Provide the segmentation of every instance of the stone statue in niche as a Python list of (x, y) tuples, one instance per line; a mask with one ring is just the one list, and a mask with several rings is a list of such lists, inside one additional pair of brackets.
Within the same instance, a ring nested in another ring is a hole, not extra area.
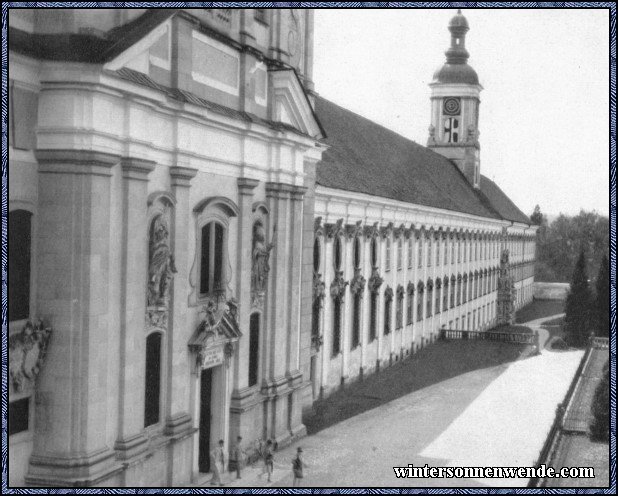
[(155, 307), (167, 306), (169, 299), (169, 289), (173, 274), (177, 272), (174, 261), (174, 258), (169, 245), (169, 232), (168, 223), (165, 215), (161, 214), (155, 218), (152, 224), (150, 235), (149, 260), (148, 299), (148, 307)]
[(267, 282), (267, 277), (270, 270), (269, 261), (270, 253), (276, 242), (276, 224), (274, 228), (273, 239), (271, 243), (267, 243), (265, 229), (261, 222), (256, 222), (253, 227), (252, 271), (251, 278), (251, 288), (254, 293), (261, 294), (265, 293)]
[(46, 353), (52, 331), (51, 328), (45, 326), (41, 320), (33, 324), (28, 320), (21, 331), (10, 336), (8, 341), (9, 349), (9, 362), (8, 366), (11, 383), (16, 392), (22, 391), (26, 385), (28, 381), (34, 381), (37, 376)]

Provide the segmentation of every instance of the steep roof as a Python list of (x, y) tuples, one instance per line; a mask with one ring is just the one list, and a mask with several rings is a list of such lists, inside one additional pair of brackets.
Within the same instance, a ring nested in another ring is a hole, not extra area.
[(317, 168), (317, 183), (322, 186), (367, 194), (395, 200), (485, 217), (505, 219), (528, 223), (529, 221), (494, 183), (483, 177), (480, 191), (474, 189), (456, 166), (448, 159), (390, 130), (339, 106), (321, 97), (316, 97), (316, 113), (327, 134), (326, 142), (329, 146)]

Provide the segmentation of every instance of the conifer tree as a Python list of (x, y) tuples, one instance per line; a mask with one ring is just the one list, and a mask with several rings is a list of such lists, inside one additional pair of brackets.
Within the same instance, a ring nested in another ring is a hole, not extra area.
[(608, 337), (610, 324), (609, 319), (609, 293), (610, 289), (609, 272), (609, 262), (606, 254), (604, 254), (600, 264), (599, 270), (596, 281), (595, 319), (595, 334), (604, 337)]
[(587, 343), (588, 336), (591, 329), (591, 316), (592, 318), (591, 306), (593, 302), (592, 294), (589, 286), (584, 251), (582, 250), (580, 254), (574, 270), (565, 307), (566, 314), (564, 323), (565, 337), (570, 346), (579, 347), (584, 347)]
[(598, 441), (609, 442), (609, 416), (610, 412), (609, 397), (609, 362), (606, 362), (603, 371), (603, 375), (601, 380), (598, 384), (596, 388), (591, 409), (593, 416), (590, 426), (590, 435), (593, 440)]

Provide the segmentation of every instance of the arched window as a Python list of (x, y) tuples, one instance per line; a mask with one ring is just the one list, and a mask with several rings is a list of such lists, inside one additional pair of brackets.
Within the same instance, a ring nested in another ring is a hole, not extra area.
[(225, 230), (224, 226), (218, 222), (212, 221), (201, 227), (201, 252), (200, 275), (200, 294), (204, 295), (209, 294), (223, 290), (224, 286), (224, 259), (223, 254), (224, 250)]
[(377, 247), (377, 242), (375, 238), (373, 238), (372, 237), (370, 249), (371, 247), (371, 261), (372, 267), (377, 267), (378, 258)]
[(467, 302), (468, 294), (468, 275), (464, 273), (463, 280), (462, 303), (464, 304)]
[(435, 300), (435, 314), (439, 314), (440, 312), (441, 294), (440, 296), (441, 290), (441, 280), (437, 279), (436, 283)]
[(314, 241), (313, 254), (313, 264), (314, 272), (319, 272), (320, 268), (321, 261), (321, 257), (320, 250), (321, 248), (319, 239), (316, 237)]
[(432, 309), (433, 287), (433, 283), (430, 279), (427, 286), (426, 307), (426, 317), (431, 317), (432, 315)]
[(455, 256), (455, 249), (456, 243), (454, 238), (452, 238), (451, 241), (451, 251), (450, 258), (451, 264), (454, 264), (455, 262), (456, 257)]
[(361, 243), (359, 237), (354, 238), (354, 251), (353, 255), (354, 263), (354, 268), (360, 268), (361, 260)]
[(341, 270), (342, 258), (342, 249), (341, 240), (339, 236), (336, 236), (334, 242), (334, 262), (333, 260), (335, 270), (339, 271)]
[(391, 267), (391, 238), (389, 233), (386, 238), (385, 245), (385, 271), (390, 271)]
[(418, 268), (422, 268), (423, 264), (423, 236), (421, 235), (417, 238), (418, 250), (418, 256), (417, 254), (418, 260)]
[(443, 290), (442, 288), (443, 296), (442, 311), (446, 311), (449, 307), (448, 303), (449, 293), (449, 280), (447, 276), (444, 277)]
[(351, 345), (352, 349), (356, 348), (360, 343), (360, 329), (361, 325), (360, 321), (361, 311), (361, 305), (362, 299), (360, 291), (353, 294), (353, 303), (352, 334)]
[(30, 284), (31, 262), (31, 213), (25, 210), (15, 210), (9, 212), (8, 225), (8, 321), (27, 319), (30, 315)]
[(458, 239), (457, 243), (458, 251), (457, 262), (460, 263), (461, 263), (462, 255), (462, 240), (460, 239)]
[(455, 296), (456, 284), (456, 280), (455, 276), (451, 276), (450, 293), (450, 309), (454, 308), (455, 304)]
[(440, 265), (440, 249), (441, 241), (442, 243), (441, 237), (437, 237), (436, 240), (435, 260), (435, 265), (438, 266)]
[(399, 285), (397, 292), (396, 318), (396, 329), (401, 329), (403, 326), (403, 310), (404, 290), (403, 286)]
[(146, 340), (145, 395), (144, 423), (145, 427), (156, 424), (160, 421), (160, 403), (161, 381), (161, 349), (162, 333), (155, 332), (148, 335)]
[(402, 270), (403, 264), (403, 239), (401, 236), (398, 238), (397, 245), (397, 268), (398, 270)]
[(258, 380), (260, 332), (260, 313), (252, 313), (250, 317), (250, 325), (249, 329), (250, 333), (249, 338), (249, 350), (248, 385), (253, 386), (257, 384)]
[(408, 267), (410, 270), (413, 266), (413, 239), (410, 235), (410, 237), (408, 240)]
[(333, 299), (333, 330), (332, 353), (333, 357), (338, 355), (341, 350), (341, 343), (342, 307), (342, 301), (338, 298)]
[(457, 279), (456, 298), (456, 304), (458, 307), (461, 303), (461, 299), (462, 281), (462, 277), (459, 275)]
[(411, 325), (413, 322), (413, 311), (414, 289), (414, 285), (410, 283), (409, 283), (407, 288), (408, 292), (407, 309), (407, 320), (406, 318), (407, 325)]
[(432, 265), (432, 239), (430, 235), (427, 239), (427, 265), (428, 267)]
[(384, 334), (386, 335), (390, 334), (391, 326), (392, 302), (393, 297), (392, 296), (392, 290), (389, 290), (388, 286), (384, 294), (385, 301), (384, 308)]
[(377, 331), (377, 313), (378, 293), (372, 291), (370, 295), (370, 315), (369, 338), (369, 343), (376, 339)]
[(449, 250), (448, 233), (444, 239), (444, 262), (443, 260), (444, 265), (448, 265), (448, 256)]
[(424, 286), (421, 281), (417, 286), (417, 321), (419, 321), (423, 320), (423, 304)]

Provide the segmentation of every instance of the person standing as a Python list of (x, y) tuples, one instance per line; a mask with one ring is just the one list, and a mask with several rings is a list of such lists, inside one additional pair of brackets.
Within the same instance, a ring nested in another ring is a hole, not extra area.
[(213, 477), (211, 481), (211, 485), (216, 485), (223, 486), (222, 477), (224, 473), (226, 464), (226, 456), (224, 448), (224, 441), (219, 439), (218, 447), (214, 448), (211, 452), (211, 459), (212, 463)]
[(268, 477), (268, 482), (271, 482), (271, 476), (273, 472), (274, 464), (274, 460), (272, 440), (268, 439), (263, 454), (266, 472)]
[(302, 447), (298, 447), (296, 457), (292, 460), (293, 474), (294, 477), (293, 482), (293, 487), (298, 487), (300, 484), (300, 480), (304, 477), (303, 469), (306, 465), (302, 459), (302, 454), (303, 452)]
[(237, 479), (241, 479), (241, 471), (244, 465), (244, 461), (246, 456), (246, 454), (242, 447), (242, 436), (237, 436), (237, 440), (233, 450), (233, 455), (235, 462), (236, 467)]

